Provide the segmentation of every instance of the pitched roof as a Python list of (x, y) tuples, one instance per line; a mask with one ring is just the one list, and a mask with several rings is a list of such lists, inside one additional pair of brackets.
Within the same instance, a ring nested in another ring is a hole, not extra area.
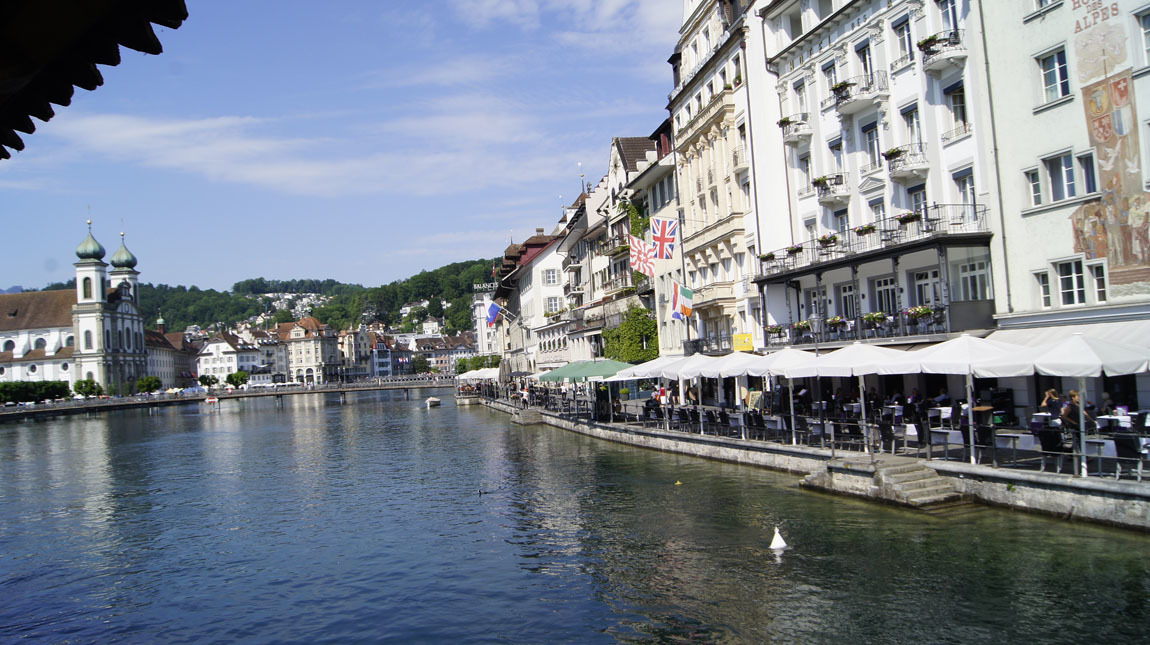
[(71, 289), (65, 290), (34, 292), (26, 292), (14, 294), (0, 294), (0, 331), (14, 331), (30, 329), (73, 327), (72, 308), (76, 303), (76, 292)]
[(638, 170), (638, 162), (646, 160), (646, 153), (649, 151), (656, 151), (656, 142), (648, 137), (615, 137), (614, 141), (625, 168), (628, 172)]
[(146, 329), (144, 333), (145, 345), (149, 348), (176, 350), (166, 335), (161, 333), (157, 330), (148, 330)]

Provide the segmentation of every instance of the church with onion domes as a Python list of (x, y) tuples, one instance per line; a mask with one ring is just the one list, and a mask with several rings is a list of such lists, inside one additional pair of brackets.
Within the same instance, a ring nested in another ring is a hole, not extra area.
[(0, 294), (0, 381), (65, 381), (72, 385), (82, 379), (93, 379), (109, 392), (128, 392), (139, 377), (147, 375), (147, 355), (143, 317), (139, 309), (137, 258), (127, 249), (121, 232), (121, 245), (105, 263), (106, 249), (93, 237), (90, 220), (87, 235), (76, 249), (76, 283), (74, 289)]

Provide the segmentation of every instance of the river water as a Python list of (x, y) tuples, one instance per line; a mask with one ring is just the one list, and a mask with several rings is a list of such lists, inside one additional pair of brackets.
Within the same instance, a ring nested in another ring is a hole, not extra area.
[[(378, 392), (349, 395), (346, 405), (330, 393), (225, 402), (220, 410), (191, 406), (2, 425), (0, 436), (0, 639), (45, 642), (685, 642), (889, 643), (1150, 642), (1150, 536), (995, 509), (950, 519), (800, 490), (795, 476), (612, 444), (544, 426), (513, 427), (506, 416), (477, 407), (422, 408), (418, 396)], [(777, 525), (791, 546), (778, 557), (767, 548)]]

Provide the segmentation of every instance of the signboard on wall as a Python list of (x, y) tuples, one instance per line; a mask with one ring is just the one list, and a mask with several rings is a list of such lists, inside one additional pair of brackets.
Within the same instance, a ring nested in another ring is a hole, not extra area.
[(748, 333), (741, 334), (734, 334), (732, 338), (734, 351), (753, 352), (754, 348), (752, 335)]

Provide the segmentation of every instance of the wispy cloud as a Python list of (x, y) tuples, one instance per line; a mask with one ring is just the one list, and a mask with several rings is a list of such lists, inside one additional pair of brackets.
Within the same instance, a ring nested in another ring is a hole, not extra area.
[(475, 53), (437, 61), (429, 61), (421, 64), (404, 67), (392, 67), (368, 73), (363, 88), (406, 88), (422, 86), (481, 86), (497, 79), (505, 77), (520, 71), (522, 62), (518, 57)]

